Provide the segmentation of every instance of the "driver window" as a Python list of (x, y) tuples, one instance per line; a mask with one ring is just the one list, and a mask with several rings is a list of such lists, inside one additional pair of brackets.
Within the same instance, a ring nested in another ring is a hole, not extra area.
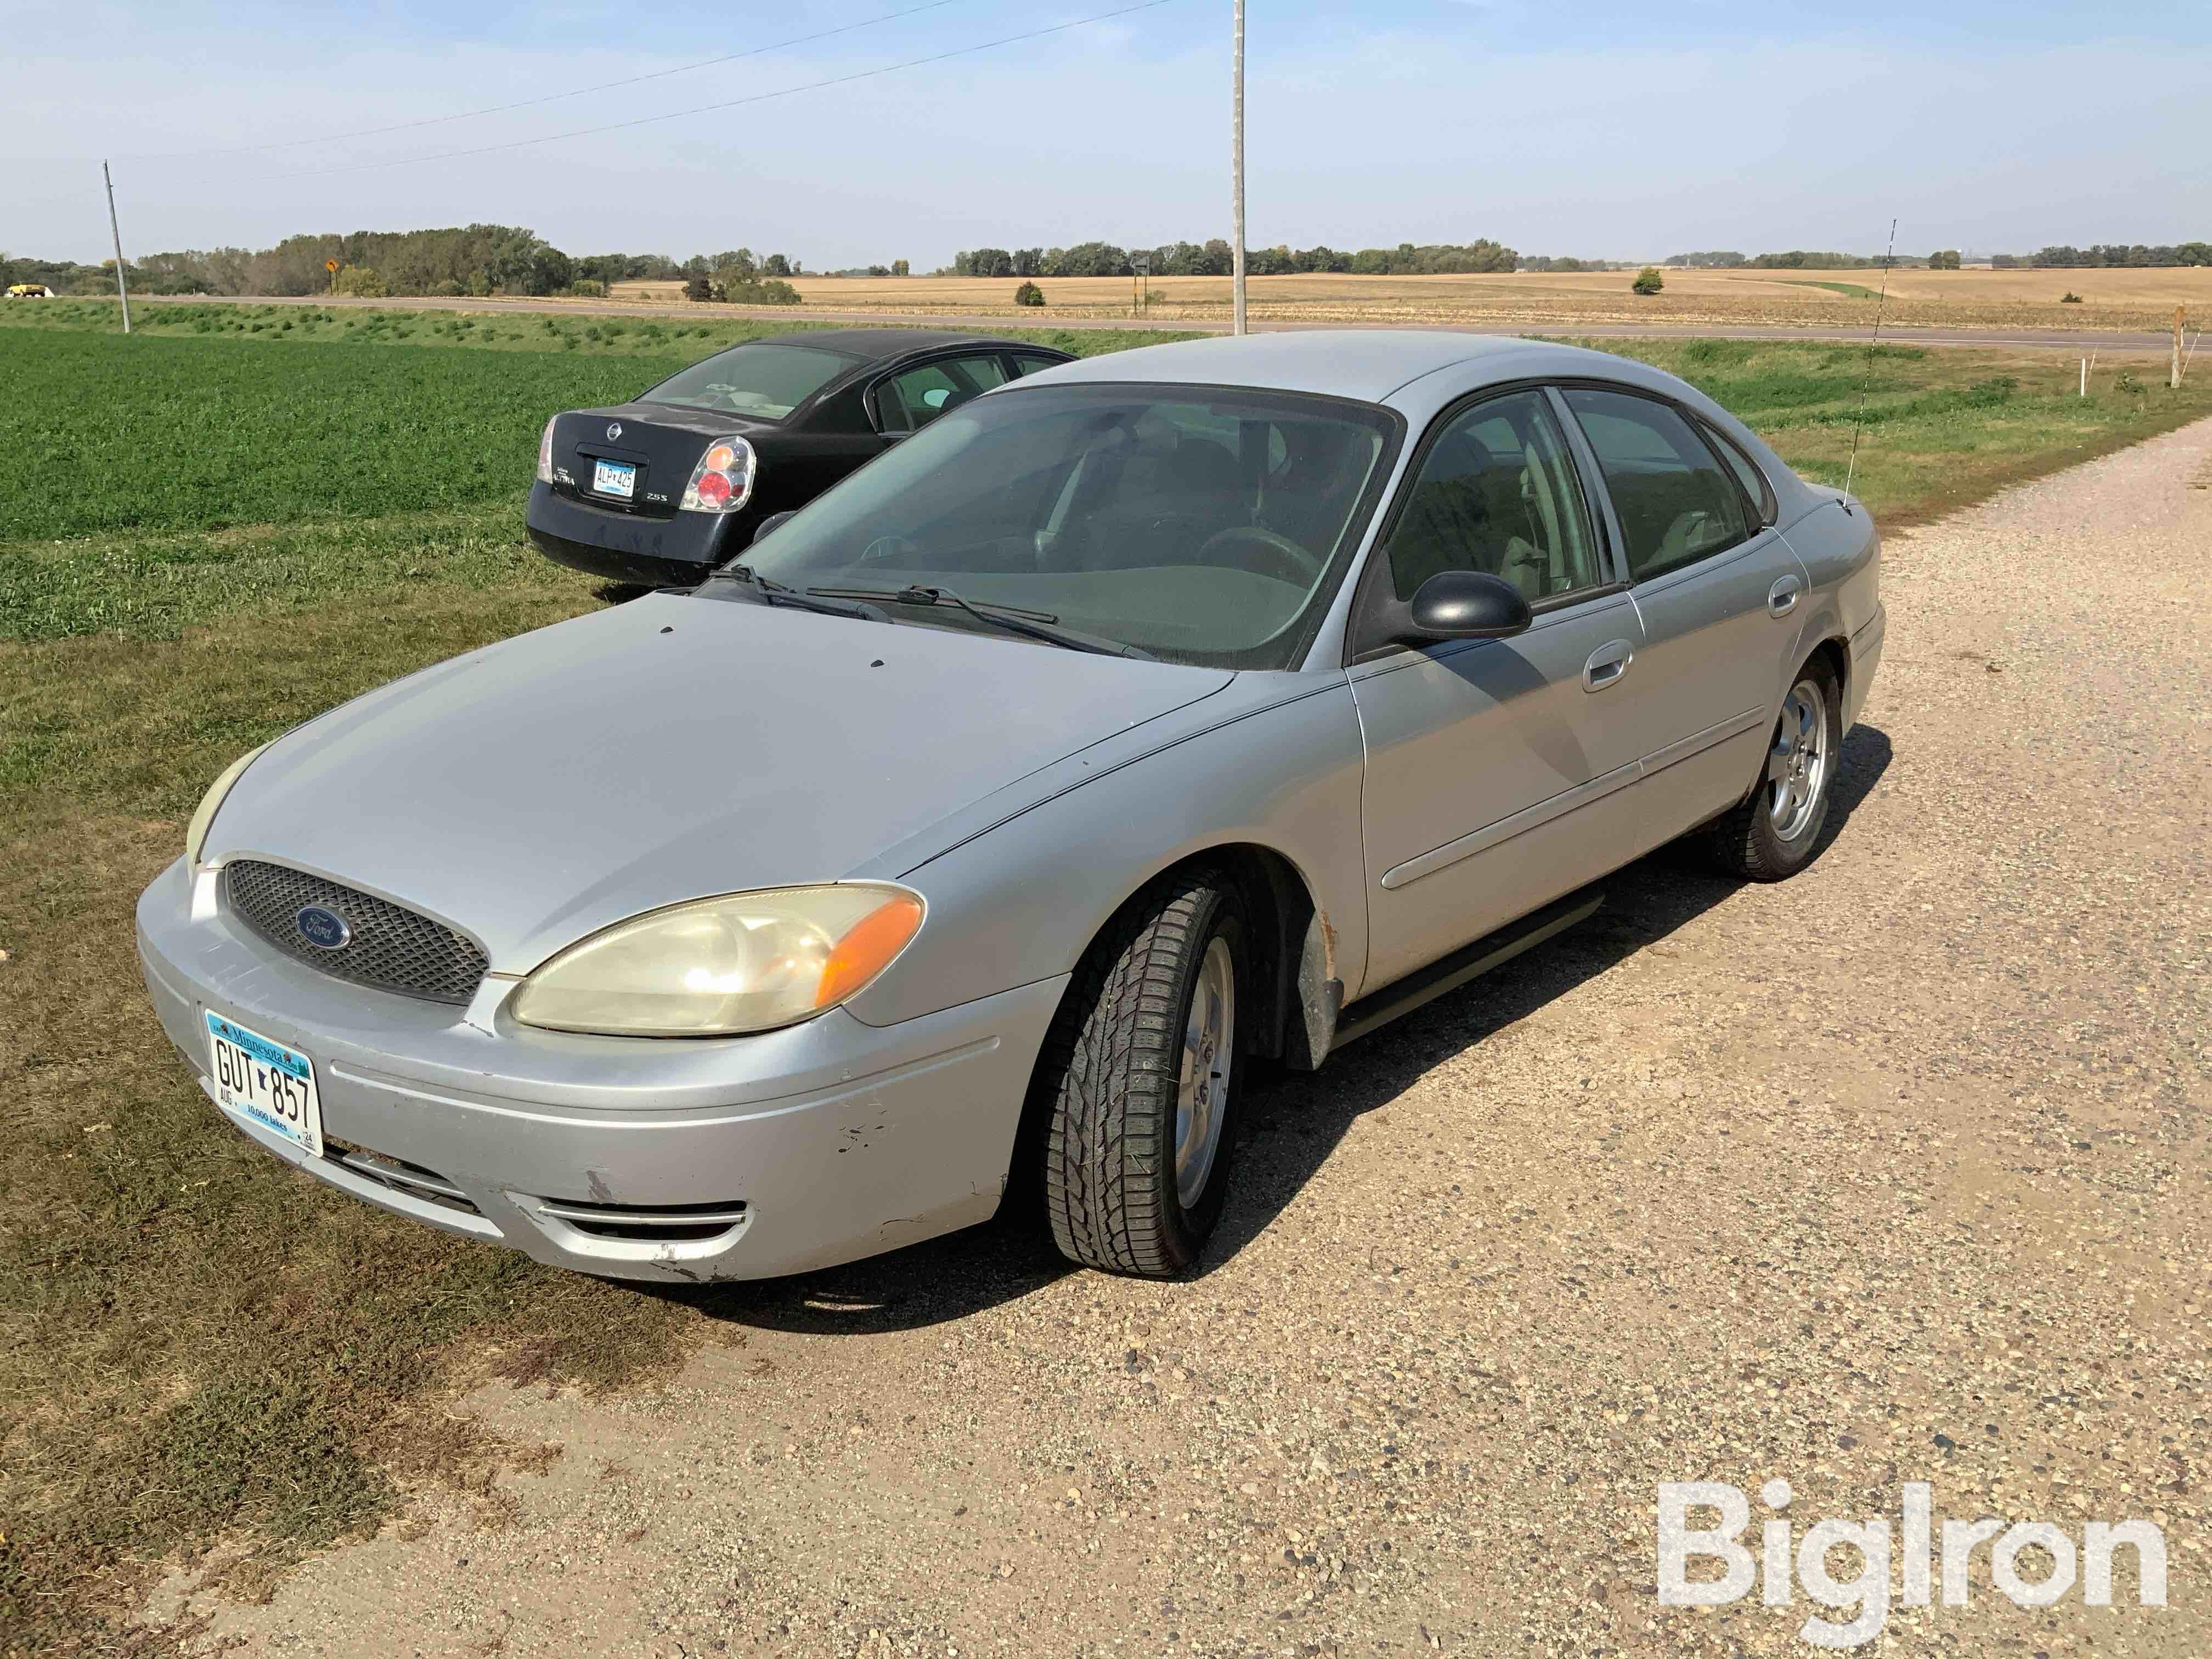
[(1542, 393), (1530, 390), (1490, 399), (1450, 417), (1426, 454), (1390, 538), (1388, 555), (1395, 595), (1407, 601), (1429, 577), (1446, 570), (1474, 570), (1499, 576), (1512, 583), (1532, 605), (1598, 585), (1602, 580), (1586, 505), (1560, 430)]

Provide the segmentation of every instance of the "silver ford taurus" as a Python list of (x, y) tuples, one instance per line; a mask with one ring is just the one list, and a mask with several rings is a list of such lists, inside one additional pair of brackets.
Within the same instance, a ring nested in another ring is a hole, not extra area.
[(1773, 880), (1802, 867), (1821, 836), (1839, 744), (1864, 699), (1883, 641), (1876, 532), (1858, 503), (1800, 480), (1740, 422), (1678, 379), (1605, 354), (1438, 332), (1313, 332), (1153, 346), (1048, 370), (963, 405), (781, 523), (694, 592), (646, 597), (438, 665), (312, 720), (223, 772), (137, 912), (144, 978), (166, 1028), (220, 1109), (267, 1151), (369, 1202), (564, 1267), (647, 1279), (784, 1274), (885, 1250), (985, 1219), (1018, 1188), (1036, 1193), (1062, 1251), (1097, 1268), (1167, 1277), (1195, 1261), (1224, 1202), (1242, 1089), (1255, 1062), (1300, 1067), (1586, 915), (1597, 878), (1692, 830), (1734, 872)]

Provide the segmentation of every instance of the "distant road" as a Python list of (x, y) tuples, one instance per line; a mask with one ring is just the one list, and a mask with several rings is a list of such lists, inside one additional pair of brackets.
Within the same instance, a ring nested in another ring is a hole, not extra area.
[[(1229, 323), (1101, 318), (1029, 317), (832, 309), (810, 307), (755, 307), (721, 306), (691, 307), (616, 301), (510, 298), (355, 298), (180, 295), (143, 297), (142, 302), (267, 304), (414, 310), (542, 313), (659, 318), (752, 318), (853, 324), (996, 331), (1045, 326), (1068, 329), (1228, 334)], [(1868, 329), (1741, 324), (1607, 324), (1555, 320), (1534, 322), (1407, 323), (1352, 321), (1276, 321), (1255, 323), (1253, 332), (1351, 329), (1408, 328), (1515, 337), (1538, 336), (1629, 339), (1734, 338), (1857, 343), (1868, 339)], [(1884, 325), (1883, 337), (1915, 345), (2058, 349), (2087, 352), (2164, 353), (2170, 341), (2165, 333), (2081, 330), (1915, 326)]]

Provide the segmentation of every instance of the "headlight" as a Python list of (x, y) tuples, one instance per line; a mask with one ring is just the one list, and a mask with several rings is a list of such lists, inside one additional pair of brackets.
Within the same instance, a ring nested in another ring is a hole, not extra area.
[(924, 902), (908, 889), (884, 884), (850, 883), (741, 893), (680, 904), (618, 923), (565, 950), (526, 977), (511, 1007), (515, 1018), (528, 1025), (567, 1031), (642, 1036), (723, 1036), (763, 1030), (810, 1018), (858, 994), (895, 960), (923, 922)]
[(752, 492), (757, 461), (751, 446), (740, 435), (714, 438), (697, 464), (679, 503), (679, 510), (717, 514), (738, 511), (747, 503)]
[(243, 772), (271, 744), (264, 744), (231, 763), (214, 781), (189, 820), (185, 840), (185, 858), (189, 868), (197, 871), (210, 828), (226, 796)]
[(554, 481), (553, 466), (554, 430), (558, 416), (550, 417), (542, 433), (537, 464), (536, 478), (539, 482), (550, 484)]

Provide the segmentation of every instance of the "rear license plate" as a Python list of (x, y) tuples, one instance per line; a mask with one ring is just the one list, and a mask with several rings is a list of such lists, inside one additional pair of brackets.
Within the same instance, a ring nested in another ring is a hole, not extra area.
[(635, 465), (602, 459), (595, 459), (592, 488), (594, 492), (628, 500), (634, 496), (636, 481), (637, 468)]
[(210, 1077), (219, 1104), (234, 1116), (280, 1136), (314, 1157), (322, 1155), (323, 1141), (313, 1066), (307, 1056), (213, 1013), (204, 1012), (210, 1048)]

